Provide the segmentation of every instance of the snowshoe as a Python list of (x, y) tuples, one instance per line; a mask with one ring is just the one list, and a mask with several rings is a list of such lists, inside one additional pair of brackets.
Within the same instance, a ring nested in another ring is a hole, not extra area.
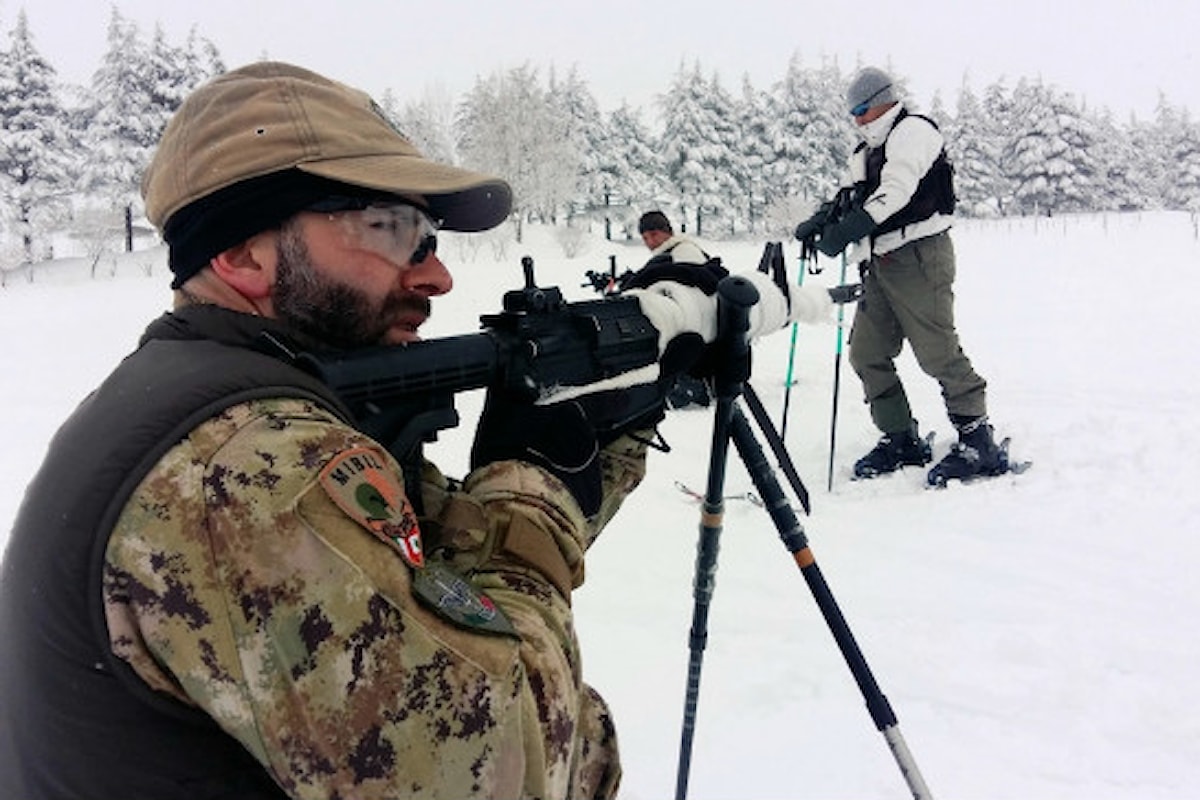
[(885, 434), (868, 454), (856, 461), (853, 471), (855, 479), (868, 479), (892, 472), (904, 466), (924, 466), (932, 460), (931, 441), (933, 437), (932, 433), (923, 439), (917, 436), (915, 430), (901, 433)]
[(993, 439), (993, 430), (984, 416), (959, 427), (960, 439), (943, 459), (928, 472), (927, 483), (929, 487), (945, 487), (950, 480), (968, 481), (978, 477), (993, 477), (1009, 472), (1010, 466), (1007, 449), (1008, 439), (998, 446)]

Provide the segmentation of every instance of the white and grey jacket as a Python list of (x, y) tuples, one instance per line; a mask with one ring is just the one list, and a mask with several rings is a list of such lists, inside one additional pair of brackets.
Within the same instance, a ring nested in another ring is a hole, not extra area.
[[(905, 107), (898, 103), (881, 117), (861, 127), (858, 131), (866, 146), (857, 148), (850, 156), (845, 184), (851, 186), (866, 182), (868, 154), (877, 148), (886, 146), (886, 158), (880, 174), (879, 184), (864, 200), (863, 207), (878, 226), (906, 207), (912, 200), (920, 182), (930, 170), (944, 149), (945, 141), (940, 131), (926, 119), (912, 115), (901, 116)], [(910, 242), (943, 232), (952, 226), (953, 214), (935, 212), (927, 218), (910, 223), (899, 229), (865, 238), (857, 243), (857, 261), (872, 255), (880, 255), (897, 249)]]

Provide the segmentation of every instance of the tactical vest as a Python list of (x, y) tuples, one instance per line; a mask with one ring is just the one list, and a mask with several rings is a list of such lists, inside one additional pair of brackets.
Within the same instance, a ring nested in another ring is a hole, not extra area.
[(46, 459), (29, 486), (12, 531), (0, 574), (0, 798), (27, 800), (196, 800), (214, 798), (245, 800), (287, 797), (259, 763), (206, 715), (146, 686), (129, 666), (111, 653), (102, 600), (102, 566), (109, 536), (127, 500), (158, 460), (203, 421), (234, 405), (257, 398), (290, 397), (310, 399), (346, 418), (343, 407), (323, 385), (298, 369), (255, 348), (261, 334), (274, 324), (209, 306), (185, 309), (151, 324), (140, 346), (81, 404), (52, 439)]
[[(943, 147), (933, 164), (919, 182), (915, 192), (909, 203), (877, 226), (871, 234), (874, 238), (929, 218), (935, 213), (952, 214), (956, 205), (956, 198), (953, 186), (953, 167)], [(857, 196), (866, 199), (880, 186), (882, 170), (887, 159), (886, 140), (881, 146), (867, 151), (865, 157), (865, 179)], [(902, 108), (893, 125), (893, 130), (900, 121), (909, 116), (924, 120), (937, 129), (936, 122), (923, 115), (911, 114)], [(866, 143), (859, 143), (856, 153), (866, 147)]]

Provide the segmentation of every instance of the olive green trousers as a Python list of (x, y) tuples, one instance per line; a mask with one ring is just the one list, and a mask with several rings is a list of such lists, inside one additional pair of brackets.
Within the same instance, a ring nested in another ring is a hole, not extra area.
[(986, 414), (986, 381), (976, 373), (960, 344), (955, 326), (953, 285), (956, 269), (954, 249), (949, 234), (945, 232), (909, 243), (892, 252), (873, 257), (863, 276), (864, 294), (857, 309), (850, 337), (849, 360), (861, 381), (874, 424), (885, 434), (915, 430), (915, 421), (894, 362), (907, 340), (921, 369), (940, 384), (946, 410), (951, 419), (977, 417)]

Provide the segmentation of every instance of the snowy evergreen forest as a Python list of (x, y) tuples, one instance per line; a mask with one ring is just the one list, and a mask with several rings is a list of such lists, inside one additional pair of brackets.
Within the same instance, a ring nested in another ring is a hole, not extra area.
[[(828, 62), (810, 66), (799, 52), (771, 87), (753, 86), (747, 78), (732, 89), (698, 63), (682, 63), (674, 76), (666, 76), (655, 107), (601, 110), (582, 75), (527, 64), (477, 77), (473, 88), (457, 99), (431, 90), (410, 98), (388, 90), (376, 99), (402, 130), (429, 156), (504, 176), (515, 187), (514, 236), (531, 220), (570, 229), (602, 230), (610, 238), (629, 238), (639, 212), (659, 206), (691, 233), (709, 238), (786, 237), (810, 205), (833, 194), (854, 141), (842, 94), (853, 69)], [(0, 184), (5, 202), (0, 210), (0, 279), (54, 257), (87, 255), (96, 264), (104, 254), (158, 243), (141, 214), (138, 180), (166, 121), (191, 88), (226, 68), (217, 46), (194, 30), (184, 42), (169, 42), (160, 27), (146, 33), (113, 6), (107, 29), (107, 48), (88, 86), (68, 85), (40, 53), (23, 11), (0, 31)], [(1067, 89), (1022, 76), (976, 89), (964, 83), (952, 103), (935, 96), (929, 108), (913, 108), (939, 122), (955, 165), (960, 214), (979, 217), (1176, 208), (1200, 215), (1200, 122), (1162, 96), (1153, 120), (1117, 119), (1107, 108), (1088, 108)]]

